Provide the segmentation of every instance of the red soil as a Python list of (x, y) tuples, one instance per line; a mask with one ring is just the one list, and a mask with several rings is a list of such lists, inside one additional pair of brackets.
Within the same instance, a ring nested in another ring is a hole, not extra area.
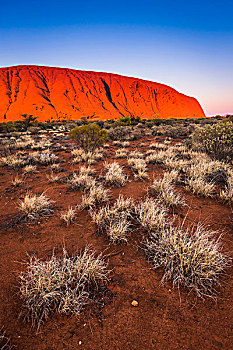
[[(162, 270), (154, 271), (142, 252), (137, 249), (137, 233), (133, 234), (132, 238), (128, 244), (112, 245), (105, 235), (97, 235), (95, 226), (91, 222), (86, 210), (79, 213), (75, 223), (67, 227), (61, 224), (59, 208), (66, 209), (71, 205), (81, 204), (81, 191), (69, 192), (66, 184), (49, 184), (46, 175), (46, 167), (40, 166), (38, 173), (30, 175), (27, 181), (27, 188), (36, 193), (40, 193), (46, 190), (46, 195), (55, 201), (58, 209), (49, 219), (42, 219), (38, 223), (18, 225), (12, 229), (2, 230), (0, 237), (0, 326), (4, 325), (18, 350), (60, 350), (64, 349), (107, 350), (111, 349), (128, 350), (136, 349), (181, 350), (216, 350), (223, 349), (228, 350), (232, 348), (232, 316), (233, 308), (231, 271), (227, 270), (227, 279), (220, 288), (217, 300), (208, 299), (200, 300), (183, 288), (179, 291), (169, 283), (161, 285)], [(52, 254), (53, 248), (56, 248), (56, 254), (61, 252), (64, 245), (71, 254), (78, 248), (82, 248), (88, 243), (98, 252), (109, 254), (109, 267), (112, 271), (109, 287), (115, 297), (107, 299), (103, 308), (89, 307), (79, 318), (53, 315), (40, 329), (39, 334), (19, 317), (21, 302), (17, 293), (18, 274), (26, 268), (21, 263), (27, 259), (27, 252), (46, 258)], [(212, 229), (219, 229), (224, 232), (223, 241), (224, 251), (231, 251), (233, 246), (232, 233), (232, 209), (213, 199), (206, 199), (194, 196), (179, 187), (179, 191), (186, 197), (189, 207), (177, 210), (177, 217), (183, 217), (187, 214), (187, 223), (204, 222)], [(13, 190), (11, 186), (11, 180), (16, 171), (0, 167), (1, 174), (0, 193), (0, 222), (18, 214), (17, 201), (25, 195), (25, 188)], [(123, 188), (110, 188), (114, 199), (121, 193), (127, 197), (132, 196), (137, 200), (144, 197), (148, 184), (133, 180), (131, 171), (125, 167), (131, 181)], [(71, 165), (67, 153), (57, 152), (58, 157), (67, 161), (63, 164), (64, 176), (79, 168), (79, 165)], [(164, 168), (149, 166), (149, 175), (161, 177)], [(131, 150), (134, 146), (147, 150), (147, 142), (139, 141), (131, 142)], [(110, 161), (114, 154), (112, 145), (107, 152), (105, 160)], [(98, 174), (103, 166), (103, 162), (99, 162), (95, 167)], [(134, 308), (131, 304), (132, 300), (138, 300), (139, 306)], [(116, 160), (126, 166), (126, 159)]]
[(50, 119), (78, 119), (83, 116), (99, 119), (103, 119), (118, 118), (123, 116), (132, 115), (139, 116), (143, 118), (197, 118), (206, 117), (200, 105), (196, 99), (180, 93), (168, 86), (153, 82), (118, 75), (109, 73), (103, 73), (83, 71), (61, 68), (57, 68), (37, 66), (14, 66), (16, 67), (0, 68), (0, 122), (19, 120), (21, 114), (32, 114), (39, 117), (39, 121), (44, 121)]

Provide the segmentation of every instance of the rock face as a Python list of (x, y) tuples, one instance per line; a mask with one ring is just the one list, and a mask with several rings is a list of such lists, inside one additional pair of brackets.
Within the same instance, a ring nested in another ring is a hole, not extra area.
[(139, 116), (143, 118), (195, 118), (206, 117), (200, 105), (196, 99), (185, 95), (178, 92), (172, 88), (162, 84), (124, 76), (109, 73), (105, 73), (82, 71), (63, 68), (57, 68), (37, 66), (16, 66), (7, 68), (0, 68), (0, 122), (19, 120), (21, 114), (31, 114), (38, 117), (40, 121), (56, 119), (78, 119), (83, 116), (95, 119), (112, 119), (130, 115)]

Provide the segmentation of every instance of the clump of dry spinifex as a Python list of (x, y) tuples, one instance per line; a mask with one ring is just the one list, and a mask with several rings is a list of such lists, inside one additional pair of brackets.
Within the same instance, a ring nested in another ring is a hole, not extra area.
[(70, 206), (67, 211), (62, 212), (60, 217), (62, 221), (64, 221), (67, 225), (67, 226), (71, 224), (74, 221), (77, 214), (77, 207), (74, 207)]
[(167, 215), (167, 210), (162, 204), (160, 201), (150, 198), (146, 198), (146, 199), (139, 202), (135, 207), (136, 219), (145, 230), (153, 231), (154, 230), (160, 229), (167, 225), (168, 220)]
[(53, 255), (50, 259), (43, 261), (35, 257), (30, 257), (26, 271), (20, 275), (20, 294), (23, 304), (24, 315), (26, 319), (30, 321), (39, 328), (43, 321), (47, 320), (50, 315), (54, 312), (62, 314), (78, 315), (85, 305), (91, 301), (101, 285), (107, 281), (108, 272), (106, 264), (101, 255), (95, 257), (95, 253), (87, 248), (80, 253), (69, 257), (66, 251), (63, 251), (63, 255), (59, 257)]
[(96, 184), (96, 180), (91, 176), (90, 177), (89, 173), (80, 172), (78, 175), (75, 173), (73, 173), (71, 177), (67, 181), (71, 189), (74, 190), (80, 189), (83, 190), (87, 190), (94, 186)]
[(180, 206), (184, 206), (185, 204), (185, 199), (176, 192), (174, 187), (171, 182), (173, 181), (172, 175), (169, 179), (169, 177), (167, 173), (163, 179), (154, 180), (152, 184), (149, 189), (149, 194), (150, 194), (157, 197), (160, 201), (164, 202), (166, 206), (171, 207)]
[[(134, 176), (136, 180), (143, 180), (148, 178), (147, 169), (147, 165), (145, 160), (141, 158), (141, 154), (137, 152), (131, 152), (131, 155), (129, 159), (128, 157), (128, 164), (132, 169), (134, 172)], [(142, 155), (143, 157), (143, 154)]]
[(182, 285), (190, 288), (196, 292), (198, 296), (211, 296), (216, 293), (215, 286), (220, 284), (220, 278), (228, 264), (229, 260), (226, 255), (222, 253), (221, 244), (219, 239), (215, 240), (213, 237), (216, 232), (211, 231), (199, 224), (196, 228), (184, 230), (182, 227), (177, 227), (167, 226), (161, 230), (151, 232), (145, 243), (145, 250), (148, 256), (153, 262), (155, 268), (161, 267), (165, 270), (162, 281), (172, 280), (174, 285), (178, 287)]
[(106, 232), (108, 236), (113, 243), (123, 242), (127, 242), (131, 229), (132, 222), (135, 211), (135, 206), (132, 198), (127, 198), (125, 199), (120, 195), (116, 201), (113, 206), (106, 205), (106, 206), (101, 208), (97, 211), (90, 211), (90, 216), (91, 214), (92, 220), (97, 224), (98, 230), (102, 232)]
[(48, 198), (44, 193), (38, 195), (31, 193), (27, 193), (23, 199), (19, 201), (19, 208), (20, 210), (27, 219), (35, 219), (39, 216), (47, 216), (52, 214), (53, 210), (53, 201)]
[(86, 191), (82, 197), (81, 208), (92, 208), (100, 204), (107, 202), (109, 199), (109, 190), (104, 188), (101, 183), (96, 185), (95, 184), (88, 189)]
[(123, 186), (126, 184), (127, 178), (123, 171), (123, 167), (118, 164), (117, 162), (112, 162), (114, 163), (105, 163), (105, 168), (107, 171), (106, 170), (105, 180), (107, 184), (118, 186)]
[(11, 344), (11, 339), (6, 335), (6, 331), (2, 328), (0, 331), (0, 349), (3, 350), (9, 350), (13, 349), (12, 342)]

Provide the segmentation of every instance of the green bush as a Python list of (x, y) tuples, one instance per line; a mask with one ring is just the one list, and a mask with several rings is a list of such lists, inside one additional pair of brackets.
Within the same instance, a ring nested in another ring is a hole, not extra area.
[(215, 124), (211, 125), (207, 125), (197, 130), (192, 136), (192, 147), (196, 149), (200, 149), (205, 152), (213, 159), (221, 160), (225, 161), (229, 161), (233, 158), (233, 154), (232, 150), (233, 146), (233, 122), (227, 119)]
[(98, 125), (93, 124), (91, 125), (87, 125), (77, 126), (70, 131), (70, 137), (76, 142), (78, 147), (82, 148), (86, 153), (89, 152), (93, 152), (99, 147), (105, 143), (108, 137), (106, 130), (100, 128)]

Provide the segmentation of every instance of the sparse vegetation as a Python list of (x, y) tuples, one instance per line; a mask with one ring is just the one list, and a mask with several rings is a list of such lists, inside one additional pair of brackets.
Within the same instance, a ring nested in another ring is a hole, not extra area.
[(67, 225), (67, 226), (71, 224), (74, 220), (76, 216), (77, 212), (77, 207), (72, 207), (72, 206), (68, 208), (68, 210), (63, 212), (60, 217), (62, 221), (63, 220)]
[(226, 255), (221, 252), (221, 246), (220, 241), (213, 238), (215, 233), (207, 229), (200, 224), (190, 232), (179, 227), (168, 226), (159, 231), (155, 231), (150, 234), (150, 238), (146, 240), (145, 247), (146, 253), (153, 262), (155, 268), (164, 267), (164, 273), (162, 281), (172, 280), (174, 285), (179, 287), (183, 285), (192, 289), (200, 296), (211, 296), (216, 293), (215, 286), (220, 285), (220, 277), (226, 269), (229, 260)]
[[(168, 297), (167, 310), (185, 299), (191, 306), (195, 297), (215, 296), (221, 292), (221, 303), (216, 303), (211, 312), (217, 323), (220, 312), (226, 327), (230, 314), (231, 280), (227, 279), (225, 288), (220, 288), (224, 281), (223, 277), (231, 261), (225, 252), (231, 249), (232, 206), (233, 200), (233, 172), (231, 155), (216, 157), (202, 145), (206, 139), (194, 139), (202, 127), (206, 130), (211, 126), (217, 132), (218, 119), (196, 120), (162, 120), (157, 117), (153, 120), (117, 120), (97, 121), (88, 116), (79, 120), (33, 124), (23, 132), (15, 122), (3, 126), (3, 132), (0, 136), (1, 212), (0, 228), (2, 240), (2, 280), (5, 284), (2, 293), (10, 292), (6, 307), (3, 300), (2, 322), (8, 330), (0, 340), (12, 333), (11, 321), (14, 327), (18, 321), (13, 319), (20, 295), (23, 304), (22, 315), (39, 329), (41, 324), (56, 313), (60, 314), (57, 325), (67, 327), (67, 318), (61, 315), (78, 315), (85, 305), (89, 304), (88, 312), (77, 321), (80, 326), (86, 327), (86, 315), (92, 327), (92, 316), (99, 318), (103, 306), (110, 303), (106, 315), (112, 308), (112, 298), (117, 298), (118, 316), (123, 312), (122, 301), (133, 306), (131, 298), (136, 300), (142, 312), (147, 311), (141, 301), (143, 288), (148, 288), (143, 296), (156, 292), (159, 305)], [(92, 149), (88, 145), (86, 150), (70, 140), (69, 132), (78, 125), (88, 127), (97, 124), (101, 130), (108, 130), (109, 144), (102, 143)], [(64, 242), (72, 251), (77, 243), (82, 246), (93, 239), (98, 251), (108, 252), (105, 258), (98, 257), (88, 249), (71, 256), (52, 247), (50, 242)], [(43, 260), (31, 255), (20, 277), (20, 293), (11, 293), (15, 287), (15, 262), (24, 260), (27, 254), (41, 254)], [(13, 341), (22, 348), (27, 342), (26, 332), (22, 326), (19, 333), (22, 337), (14, 336)], [(108, 258), (112, 271), (111, 286), (109, 290), (104, 287), (108, 275), (106, 261)], [(198, 317), (211, 305), (194, 301), (197, 306), (195, 313)], [(222, 249), (220, 232), (212, 230), (220, 227), (227, 232)], [(151, 308), (154, 298), (143, 301)], [(140, 253), (143, 248), (152, 264)], [(196, 223), (199, 217), (208, 227)], [(221, 123), (228, 123), (230, 118), (221, 118)], [(158, 283), (158, 278), (162, 278), (164, 288)], [(171, 290), (171, 283), (180, 290)], [(47, 326), (43, 331), (47, 338)], [(188, 308), (186, 312), (194, 312)], [(160, 269), (155, 273), (153, 269)], [(52, 218), (47, 217), (54, 213)]]
[(127, 176), (123, 173), (123, 169), (122, 168), (118, 163), (114, 162), (112, 163), (105, 163), (105, 167), (107, 171), (105, 176), (105, 180), (107, 184), (109, 184), (117, 186), (123, 186), (125, 185), (127, 180)]
[(106, 142), (108, 136), (106, 131), (98, 126), (99, 125), (83, 125), (79, 127), (78, 126), (71, 130), (70, 135), (70, 136), (76, 143), (78, 147), (82, 148), (85, 152), (86, 153), (90, 152), (92, 153)]
[(78, 315), (86, 304), (93, 299), (100, 285), (107, 281), (108, 272), (106, 264), (101, 255), (95, 257), (95, 253), (86, 247), (83, 251), (69, 257), (65, 249), (60, 257), (54, 255), (49, 259), (44, 261), (34, 257), (30, 257), (29, 261), (26, 266), (26, 271), (20, 275), (20, 293), (23, 303), (23, 307), (26, 319), (30, 320), (34, 326), (40, 327), (43, 322), (47, 320), (52, 313), (56, 312), (61, 314)]
[(210, 125), (205, 126), (199, 129), (193, 134), (192, 139), (192, 145), (195, 149), (202, 150), (208, 154), (213, 159), (229, 161), (233, 159), (233, 154), (232, 150), (233, 146), (233, 123), (231, 119), (226, 119), (216, 124)]
[(52, 206), (53, 202), (43, 193), (39, 195), (37, 195), (32, 193), (28, 193), (24, 198), (24, 199), (19, 201), (19, 207), (20, 211), (24, 214), (26, 218), (31, 219), (35, 219), (39, 216), (47, 216), (52, 214), (53, 210)]

